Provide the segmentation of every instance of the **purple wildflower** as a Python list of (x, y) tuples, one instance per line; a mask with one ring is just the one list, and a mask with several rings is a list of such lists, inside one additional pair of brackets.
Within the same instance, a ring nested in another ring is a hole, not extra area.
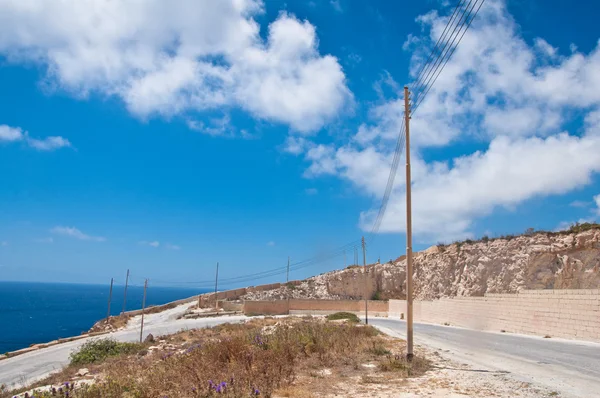
[(252, 394), (256, 396), (260, 395), (260, 390), (257, 388), (253, 388), (253, 392)]

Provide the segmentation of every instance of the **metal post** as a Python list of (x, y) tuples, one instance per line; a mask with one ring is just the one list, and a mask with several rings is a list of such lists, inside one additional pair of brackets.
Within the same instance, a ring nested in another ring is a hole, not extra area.
[(217, 295), (218, 295), (217, 291), (218, 287), (218, 276), (219, 268), (219, 264), (217, 261), (216, 267), (216, 271), (215, 288), (215, 309), (219, 310), (218, 309), (218, 299)]
[(368, 324), (368, 278), (367, 274), (366, 257), (366, 249), (364, 237), (363, 235), (362, 239), (363, 261), (363, 266), (365, 282), (364, 290), (365, 310), (365, 324)]
[(141, 320), (140, 339), (140, 343), (142, 343), (144, 322), (144, 314), (146, 298), (146, 293), (147, 289), (148, 279), (145, 280), (143, 297), (142, 308)]
[(407, 360), (411, 361), (414, 355), (413, 352), (413, 279), (412, 244), (412, 221), (411, 198), (411, 177), (410, 154), (410, 131), (409, 126), (410, 116), (409, 93), (408, 87), (406, 85), (404, 88), (405, 114), (406, 171), (406, 235), (406, 245), (407, 269), (406, 273), (407, 287)]
[(113, 286), (114, 278), (111, 278), (110, 289), (108, 301), (108, 308), (107, 312), (106, 323), (109, 323), (110, 313), (111, 302), (112, 296)]
[(122, 311), (121, 315), (122, 314), (126, 311), (126, 302), (128, 285), (129, 273), (130, 273), (129, 268), (127, 271), (125, 289), (124, 294), (124, 298)]

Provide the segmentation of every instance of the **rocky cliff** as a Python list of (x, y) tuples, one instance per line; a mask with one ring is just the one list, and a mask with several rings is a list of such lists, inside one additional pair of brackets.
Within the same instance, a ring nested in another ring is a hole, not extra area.
[[(414, 254), (414, 268), (415, 294), (418, 299), (430, 299), (453, 296), (481, 296), (487, 293), (508, 293), (526, 289), (559, 289), (600, 288), (600, 229), (595, 227), (580, 232), (576, 231), (557, 233), (543, 232), (514, 237), (461, 242), (448, 245), (438, 245)], [(403, 255), (395, 261), (368, 265), (366, 276), (362, 267), (352, 266), (344, 270), (330, 272), (305, 280), (301, 284), (256, 294), (245, 299), (257, 299), (290, 297), (323, 298), (360, 298), (364, 297), (401, 298), (405, 297), (406, 261)]]

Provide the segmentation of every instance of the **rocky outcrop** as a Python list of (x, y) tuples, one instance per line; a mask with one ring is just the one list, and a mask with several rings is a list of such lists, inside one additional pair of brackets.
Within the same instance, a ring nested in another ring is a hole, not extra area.
[[(540, 233), (518, 237), (432, 247), (414, 255), (414, 264), (415, 294), (417, 298), (426, 299), (453, 296), (480, 296), (486, 293), (513, 293), (523, 289), (553, 289), (599, 288), (600, 284), (600, 230), (595, 229), (575, 234), (561, 234)], [(400, 269), (406, 269), (406, 259), (397, 264)]]
[[(521, 236), (433, 246), (426, 250), (414, 254), (414, 268), (415, 296), (419, 299), (430, 299), (457, 296), (481, 296), (487, 293), (513, 293), (523, 289), (557, 289), (600, 288), (600, 229), (592, 229), (578, 233), (536, 233)], [(351, 266), (346, 269), (327, 273), (304, 280), (297, 286), (282, 286), (277, 289), (249, 294), (242, 298), (247, 300), (293, 298), (346, 299), (351, 298), (405, 298), (406, 260), (403, 256), (393, 262), (368, 265), (366, 275), (363, 267)]]

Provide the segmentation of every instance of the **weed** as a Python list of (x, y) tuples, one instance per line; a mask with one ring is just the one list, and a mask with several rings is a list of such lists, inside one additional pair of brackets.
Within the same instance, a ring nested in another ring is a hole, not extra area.
[(331, 314), (327, 316), (327, 320), (339, 320), (346, 319), (351, 322), (357, 323), (361, 322), (357, 315), (354, 314), (349, 312), (336, 312), (338, 313)]
[(136, 353), (142, 350), (143, 348), (142, 344), (132, 343), (128, 343), (118, 342), (112, 339), (102, 339), (98, 340), (92, 340), (85, 343), (82, 346), (79, 350), (71, 354), (71, 365), (80, 365), (93, 363), (102, 361), (109, 357)]
[(380, 356), (389, 355), (392, 353), (382, 344), (378, 342), (373, 342), (373, 346), (370, 350), (371, 353), (377, 356)]

